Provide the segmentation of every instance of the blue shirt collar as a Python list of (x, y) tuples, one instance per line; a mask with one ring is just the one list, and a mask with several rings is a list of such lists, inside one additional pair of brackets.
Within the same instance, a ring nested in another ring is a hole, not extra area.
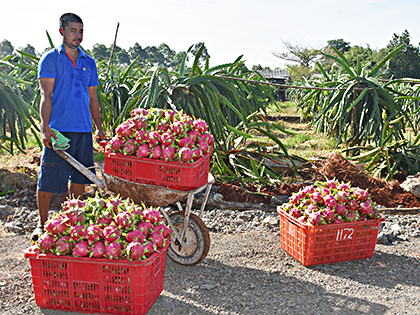
[[(65, 48), (64, 48), (63, 44), (60, 44), (57, 48), (58, 52), (66, 52)], [(83, 50), (79, 47), (76, 48), (79, 50), (79, 57), (86, 57), (86, 54), (82, 51)]]

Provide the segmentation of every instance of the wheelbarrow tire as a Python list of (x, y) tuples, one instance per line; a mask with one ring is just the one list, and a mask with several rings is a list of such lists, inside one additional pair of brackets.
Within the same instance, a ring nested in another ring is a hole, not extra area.
[[(206, 256), (210, 248), (210, 235), (207, 228), (202, 220), (197, 215), (190, 213), (186, 234), (186, 242), (182, 247), (176, 238), (174, 232), (172, 235), (171, 244), (167, 252), (170, 258), (176, 262), (183, 265), (195, 265), (202, 261)], [(182, 227), (185, 213), (183, 210), (170, 215), (170, 219), (180, 234)]]

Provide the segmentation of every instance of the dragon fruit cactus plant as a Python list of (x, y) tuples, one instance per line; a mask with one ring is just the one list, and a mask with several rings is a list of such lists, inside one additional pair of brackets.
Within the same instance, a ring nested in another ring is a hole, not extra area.
[(304, 224), (315, 226), (353, 222), (364, 220), (374, 220), (383, 219), (383, 216), (376, 207), (376, 203), (372, 201), (368, 191), (357, 187), (353, 188), (349, 183), (340, 182), (336, 180), (328, 180), (325, 182), (318, 182), (314, 185), (305, 187), (291, 196), (289, 202), (279, 207), (279, 211), (283, 211), (288, 213), (300, 222)]

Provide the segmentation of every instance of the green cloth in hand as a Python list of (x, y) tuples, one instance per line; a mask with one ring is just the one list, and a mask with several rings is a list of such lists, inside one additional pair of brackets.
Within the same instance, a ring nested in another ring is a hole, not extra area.
[(53, 149), (65, 150), (69, 148), (70, 146), (69, 141), (70, 143), (70, 139), (69, 139), (63, 135), (58, 131), (54, 129), (52, 129), (54, 132), (58, 140), (57, 142), (54, 138), (55, 137), (52, 137), (50, 138), (52, 142)]

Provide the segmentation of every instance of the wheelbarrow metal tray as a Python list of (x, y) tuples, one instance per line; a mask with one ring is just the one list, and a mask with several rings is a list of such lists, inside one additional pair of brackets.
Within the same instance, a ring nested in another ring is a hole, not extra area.
[(207, 183), (209, 170), (209, 162), (212, 152), (210, 152), (193, 163), (182, 163), (175, 161), (167, 161), (145, 158), (141, 158), (133, 156), (128, 156), (118, 153), (105, 153), (105, 173), (134, 182), (150, 185), (161, 186), (176, 190), (185, 191), (189, 191), (204, 185)]
[(78, 258), (70, 256), (59, 256), (52, 254), (36, 254), (33, 246), (24, 251), (25, 258), (29, 258), (30, 262), (35, 301), (40, 308), (45, 309), (76, 312), (107, 314), (146, 314), (150, 309), (162, 291), (164, 283), (164, 277), (167, 247), (161, 250), (161, 253), (154, 253), (147, 260), (131, 262), (125, 259), (117, 260), (86, 258)]

